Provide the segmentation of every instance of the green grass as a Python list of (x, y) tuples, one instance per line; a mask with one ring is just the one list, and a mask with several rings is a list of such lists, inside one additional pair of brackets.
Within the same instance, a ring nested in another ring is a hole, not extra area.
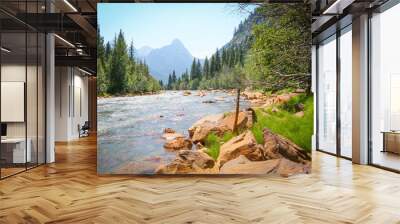
[[(302, 94), (298, 96), (293, 98), (288, 102), (278, 107), (280, 111), (276, 112), (272, 112), (270, 108), (260, 109), (256, 110), (257, 118), (257, 122), (253, 125), (252, 131), (256, 139), (259, 144), (264, 144), (263, 133), (263, 128), (269, 128), (273, 132), (281, 135), (289, 139), (302, 148), (309, 152), (311, 151), (311, 137), (313, 133), (313, 97)], [(295, 104), (300, 103), (304, 104), (304, 116), (300, 118), (294, 115), (295, 111)]]
[(220, 148), (220, 140), (218, 136), (213, 133), (212, 133), (208, 135), (205, 141), (205, 145), (208, 149), (207, 153), (215, 160), (217, 159), (219, 154)]
[(227, 132), (221, 137), (218, 136), (213, 133), (209, 134), (206, 139), (205, 142), (205, 147), (209, 148), (208, 149), (207, 153), (215, 160), (217, 160), (218, 156), (219, 156), (220, 146), (224, 143), (228, 141), (235, 136), (232, 132)]
[[(277, 112), (272, 112), (272, 108), (256, 109), (257, 121), (253, 126), (251, 130), (259, 144), (264, 144), (263, 132), (264, 128), (268, 128), (273, 132), (281, 135), (289, 139), (302, 148), (311, 153), (311, 137), (313, 133), (313, 97), (303, 94), (292, 98), (289, 102), (279, 106), (275, 106), (280, 110)], [(218, 158), (221, 145), (236, 136), (231, 132), (227, 132), (221, 138), (213, 133), (208, 135), (205, 141), (205, 145), (208, 149), (207, 153), (215, 160)], [(304, 117), (295, 117), (296, 105), (301, 102), (304, 106)]]

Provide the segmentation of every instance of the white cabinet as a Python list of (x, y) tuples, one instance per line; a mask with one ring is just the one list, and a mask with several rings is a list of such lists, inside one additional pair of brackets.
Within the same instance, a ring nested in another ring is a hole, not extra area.
[(31, 154), (32, 143), (31, 139), (27, 138), (27, 143), (26, 152), (25, 149), (25, 138), (9, 138), (1, 140), (1, 144), (3, 145), (7, 145), (7, 147), (11, 147), (12, 149), (12, 162), (15, 163), (20, 163), (31, 162), (32, 160), (32, 152)]

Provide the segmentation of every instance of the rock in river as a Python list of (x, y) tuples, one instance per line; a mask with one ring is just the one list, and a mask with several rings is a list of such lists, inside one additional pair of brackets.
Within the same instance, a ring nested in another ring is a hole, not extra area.
[(164, 133), (175, 133), (176, 131), (171, 128), (165, 128), (164, 131)]
[(189, 135), (191, 137), (193, 136), (197, 128), (201, 127), (202, 126), (206, 123), (211, 123), (215, 125), (216, 125), (224, 118), (224, 114), (218, 114), (214, 115), (209, 115), (205, 117), (204, 117), (196, 122), (188, 129)]
[(168, 141), (174, 140), (174, 139), (178, 138), (182, 138), (186, 137), (182, 134), (178, 133), (166, 133), (162, 135), (162, 138)]
[(206, 173), (206, 171), (214, 167), (214, 160), (207, 154), (201, 151), (182, 150), (177, 153), (177, 156), (175, 160), (168, 164), (160, 166), (155, 173), (162, 174), (177, 174), (200, 173)]
[(192, 147), (192, 141), (189, 140), (182, 137), (179, 137), (171, 140), (169, 140), (164, 144), (164, 148), (170, 150), (190, 150)]
[(195, 130), (192, 137), (192, 141), (195, 143), (200, 142), (204, 142), (207, 137), (210, 133), (214, 133), (219, 136), (221, 136), (230, 129), (227, 126), (212, 122), (211, 122), (208, 121), (203, 123), (195, 129)]

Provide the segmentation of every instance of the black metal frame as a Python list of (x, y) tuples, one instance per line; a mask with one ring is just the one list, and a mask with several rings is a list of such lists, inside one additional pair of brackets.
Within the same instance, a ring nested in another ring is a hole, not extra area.
[[(40, 31), (30, 26), (26, 23), (24, 23), (25, 29), (23, 33), (25, 34), (25, 73), (24, 96), (24, 109), (25, 131), (25, 169), (11, 174), (3, 177), (1, 172), (2, 168), (0, 166), (0, 180), (5, 179), (26, 171), (40, 166), (47, 163), (47, 98), (47, 33), (40, 32)], [(28, 30), (32, 30), (36, 35), (36, 101), (36, 105), (37, 103), (36, 112), (36, 141), (37, 145), (36, 150), (36, 163), (28, 163), (27, 161), (28, 157), (27, 152), (28, 143), (27, 141), (28, 137), (27, 112), (27, 96), (28, 66)], [(44, 97), (43, 101), (44, 115), (43, 119), (44, 125), (44, 134), (43, 138), (44, 142), (43, 148), (44, 147), (43, 163), (39, 163), (39, 106), (38, 108), (39, 100), (39, 68), (38, 70), (39, 62), (39, 33), (43, 33), (44, 36), (42, 44), (44, 44), (44, 51), (42, 57), (44, 61), (44, 67), (42, 71), (43, 75), (42, 81), (44, 84)], [(36, 0), (36, 10), (38, 11), (39, 7), (38, 6), (39, 0)], [(0, 69), (1, 67), (2, 57), (0, 53)], [(0, 32), (0, 46), (1, 44), (1, 38), (3, 32)], [(25, 10), (27, 13), (27, 3), (25, 5)], [(1, 80), (1, 68), (0, 70), (0, 82)], [(1, 143), (0, 145), (0, 156), (1, 154)], [(29, 1), (25, 0), (25, 3)], [(0, 94), (0, 100), (1, 98), (1, 92)], [(47, 12), (47, 6), (46, 9)]]

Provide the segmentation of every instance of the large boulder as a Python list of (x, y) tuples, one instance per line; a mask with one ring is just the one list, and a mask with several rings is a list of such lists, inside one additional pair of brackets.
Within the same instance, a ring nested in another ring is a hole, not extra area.
[(311, 159), (310, 155), (304, 150), (289, 140), (277, 134), (272, 133), (267, 127), (264, 131), (264, 156), (268, 159), (272, 159), (285, 158), (294, 162), (299, 163), (305, 164), (312, 160)]
[(283, 93), (285, 94), (278, 95), (274, 95), (268, 98), (263, 106), (264, 107), (268, 107), (274, 105), (279, 105), (287, 102), (292, 98), (300, 94), (296, 93)]
[(252, 152), (248, 153), (246, 156), (249, 160), (254, 161), (260, 161), (267, 160), (267, 158), (265, 156), (264, 149), (263, 145), (257, 144)]
[(184, 135), (179, 133), (164, 133), (162, 136), (162, 138), (168, 141), (174, 140), (178, 138), (184, 138)]
[(181, 150), (190, 150), (192, 147), (192, 141), (189, 140), (182, 137), (179, 137), (171, 140), (169, 140), (164, 144), (164, 148), (168, 150), (174, 150), (172, 151)]
[[(235, 113), (233, 112), (234, 113), (229, 113), (228, 115), (224, 117), (221, 124), (224, 126), (228, 127), (229, 130), (233, 131), (235, 120)], [(237, 124), (238, 130), (243, 129), (246, 127), (248, 119), (247, 114), (246, 112), (239, 112), (238, 117)]]
[(193, 173), (191, 174), (198, 173), (212, 173), (209, 171), (213, 168), (215, 163), (213, 159), (207, 154), (201, 151), (182, 150), (177, 153), (177, 158), (170, 163), (165, 165), (161, 165), (156, 171), (156, 173), (161, 174), (186, 174)]
[(222, 167), (226, 162), (236, 158), (242, 155), (246, 156), (252, 153), (256, 150), (257, 146), (256, 141), (252, 132), (248, 130), (248, 131), (245, 132), (233, 138), (221, 146), (220, 149), (219, 155), (217, 161), (219, 167)]
[(195, 143), (202, 142), (203, 144), (205, 140), (210, 133), (213, 133), (219, 136), (221, 136), (230, 129), (226, 126), (225, 125), (211, 122), (206, 122), (196, 128), (193, 135), (191, 139)]
[(224, 114), (217, 114), (215, 115), (209, 115), (205, 117), (204, 117), (196, 122), (188, 129), (189, 135), (191, 138), (194, 134), (195, 130), (199, 127), (203, 126), (206, 123), (211, 123), (215, 125), (219, 124), (222, 119), (224, 118)]
[(204, 152), (199, 150), (195, 151), (189, 150), (181, 150), (176, 156), (183, 160), (190, 161), (193, 165), (193, 163), (198, 167), (202, 169), (210, 168), (214, 167), (215, 161), (209, 155)]
[(251, 100), (259, 99), (263, 99), (266, 97), (260, 92), (259, 92), (244, 90), (246, 91), (243, 91), (241, 95), (245, 97), (246, 99)]

